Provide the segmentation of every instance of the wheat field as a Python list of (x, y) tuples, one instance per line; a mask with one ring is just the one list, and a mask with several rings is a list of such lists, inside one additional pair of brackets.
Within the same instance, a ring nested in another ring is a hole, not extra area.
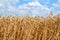
[(23, 17), (19, 16), (15, 17), (7, 16), (5, 17), (0, 17), (0, 40), (60, 40), (60, 16), (46, 17), (48, 18), (38, 17), (29, 17), (31, 16)]

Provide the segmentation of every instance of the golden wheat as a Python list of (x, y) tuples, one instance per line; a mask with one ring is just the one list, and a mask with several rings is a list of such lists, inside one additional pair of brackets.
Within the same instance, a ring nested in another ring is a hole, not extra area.
[(25, 17), (16, 16), (18, 17), (5, 16), (7, 17), (0, 17), (0, 40), (60, 40), (60, 17), (59, 16), (47, 17), (48, 18), (35, 17), (34, 18), (29, 16)]

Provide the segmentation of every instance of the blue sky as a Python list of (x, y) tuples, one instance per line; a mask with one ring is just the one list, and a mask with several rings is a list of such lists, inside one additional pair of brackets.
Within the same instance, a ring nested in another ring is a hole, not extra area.
[[(43, 5), (48, 5), (46, 6), (51, 7), (52, 5), (52, 3), (57, 3), (57, 0), (38, 0), (39, 3)], [(17, 5), (28, 4), (26, 3), (32, 2), (32, 0), (28, 0), (30, 1), (26, 0), (25, 1), (23, 0), (19, 0), (19, 3), (18, 1)]]
[(48, 16), (50, 11), (52, 11), (54, 14), (55, 15), (60, 13), (60, 0), (0, 0), (0, 14), (5, 15), (16, 15), (25, 16), (29, 15), (32, 16)]

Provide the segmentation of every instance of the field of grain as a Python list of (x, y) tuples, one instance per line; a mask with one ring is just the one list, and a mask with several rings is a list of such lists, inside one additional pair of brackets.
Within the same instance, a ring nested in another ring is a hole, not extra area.
[(46, 17), (48, 18), (38, 17), (29, 17), (31, 16), (23, 17), (18, 16), (16, 17), (7, 16), (5, 17), (0, 17), (0, 40), (60, 40), (60, 16)]

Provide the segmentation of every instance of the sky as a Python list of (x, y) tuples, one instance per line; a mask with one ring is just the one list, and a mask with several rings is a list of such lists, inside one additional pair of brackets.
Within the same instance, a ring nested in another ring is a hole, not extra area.
[(49, 12), (53, 12), (54, 15), (60, 14), (60, 0), (0, 0), (0, 14), (3, 15), (13, 15), (26, 16), (28, 15), (33, 16), (47, 16), (51, 13)]

